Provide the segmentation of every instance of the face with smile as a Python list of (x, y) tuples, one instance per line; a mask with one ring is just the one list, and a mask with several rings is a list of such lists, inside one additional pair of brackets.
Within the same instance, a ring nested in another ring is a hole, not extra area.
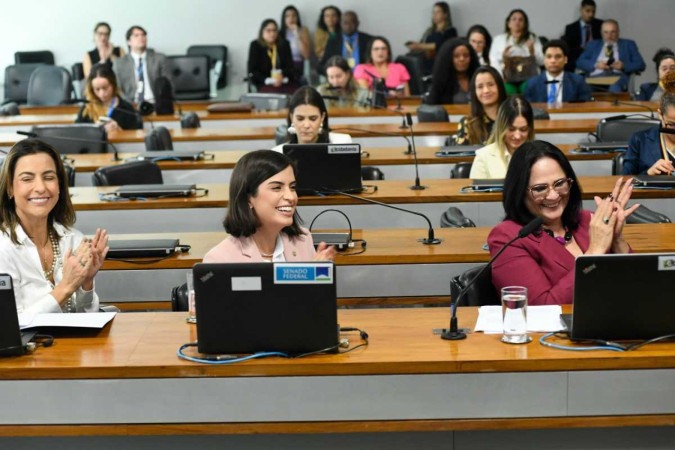
[(663, 78), (666, 74), (675, 71), (675, 58), (665, 58), (659, 63), (658, 70), (658, 74), (659, 80)]
[(491, 73), (479, 73), (476, 77), (475, 84), (476, 96), (484, 108), (498, 104), (499, 94), (497, 83)]
[(298, 143), (303, 144), (313, 143), (317, 141), (320, 129), (325, 117), (317, 107), (312, 105), (305, 104), (299, 105), (293, 110), (291, 117), (291, 123), (296, 130), (296, 134), (298, 139)]
[(22, 224), (32, 223), (42, 220), (46, 221), (49, 214), (56, 205), (59, 197), (59, 182), (55, 163), (48, 153), (39, 152), (21, 157), (16, 163), (10, 195), (14, 198), (16, 212)]
[(113, 91), (112, 86), (108, 80), (104, 77), (97, 77), (92, 80), (92, 90), (96, 97), (104, 104), (109, 104), (113, 97)]
[[(525, 201), (527, 209), (535, 216), (542, 217), (544, 224), (550, 227), (561, 224), (562, 215), (568, 203), (569, 197), (569, 190), (564, 194), (560, 194), (551, 186), (566, 184), (560, 180), (565, 180), (567, 176), (557, 161), (547, 157), (544, 157), (535, 162), (530, 171), (530, 176), (528, 188), (525, 194)], [(548, 192), (545, 197), (540, 195), (536, 200), (530, 190), (543, 190), (544, 184), (549, 187)]]
[(260, 227), (273, 232), (278, 233), (284, 228), (292, 225), (298, 198), (295, 188), (296, 182), (293, 167), (289, 166), (280, 172), (262, 182), (258, 187), (256, 194), (249, 198), (249, 205), (253, 210), (260, 222)]
[(508, 149), (509, 153), (513, 154), (518, 147), (528, 140), (529, 132), (529, 126), (524, 116), (519, 116), (514, 119), (504, 136), (505, 143)]

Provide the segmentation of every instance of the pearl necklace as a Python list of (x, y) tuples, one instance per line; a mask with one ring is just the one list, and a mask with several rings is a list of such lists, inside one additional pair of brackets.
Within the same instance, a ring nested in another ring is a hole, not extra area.
[(51, 266), (47, 271), (43, 270), (46, 279), (49, 281), (52, 277), (60, 261), (60, 249), (58, 241), (53, 235), (51, 231), (48, 235), (49, 242), (50, 241), (53, 253), (53, 257)]

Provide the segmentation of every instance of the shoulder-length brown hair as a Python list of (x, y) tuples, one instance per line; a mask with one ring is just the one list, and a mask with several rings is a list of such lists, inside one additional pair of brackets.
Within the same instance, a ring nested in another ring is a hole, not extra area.
[(116, 76), (109, 64), (96, 64), (91, 70), (89, 75), (86, 80), (85, 95), (87, 102), (83, 112), (83, 117), (89, 117), (92, 121), (96, 122), (101, 116), (105, 116), (107, 113), (102, 103), (93, 90), (93, 80), (97, 78), (105, 78), (111, 86), (114, 97), (119, 98), (120, 92), (117, 82)]
[(70, 197), (67, 180), (67, 176), (59, 154), (52, 146), (39, 139), (25, 139), (15, 144), (9, 152), (0, 171), (0, 231), (9, 234), (13, 243), (18, 244), (15, 229), (20, 223), (12, 193), (13, 184), (16, 166), (21, 157), (42, 153), (49, 155), (54, 162), (58, 179), (59, 191), (59, 197), (57, 203), (48, 215), (48, 231), (57, 235), (54, 225), (55, 221), (68, 228), (74, 226), (76, 215)]

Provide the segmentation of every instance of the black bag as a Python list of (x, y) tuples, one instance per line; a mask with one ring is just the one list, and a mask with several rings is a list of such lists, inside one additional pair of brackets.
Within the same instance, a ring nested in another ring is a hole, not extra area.
[(537, 75), (538, 73), (538, 68), (534, 56), (523, 57), (514, 56), (504, 58), (504, 81), (508, 83), (521, 83)]

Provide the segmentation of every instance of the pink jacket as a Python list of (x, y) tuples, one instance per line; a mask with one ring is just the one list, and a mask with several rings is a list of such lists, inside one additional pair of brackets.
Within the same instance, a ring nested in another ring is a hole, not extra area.
[[(263, 262), (265, 261), (255, 243), (251, 237), (243, 237), (237, 238), (232, 236), (228, 236), (206, 254), (203, 260), (204, 263), (247, 262)], [(287, 262), (300, 262), (311, 261), (316, 253), (313, 244), (312, 237), (308, 230), (303, 228), (303, 234), (292, 239), (282, 231), (281, 236), (284, 249), (284, 255)]]

